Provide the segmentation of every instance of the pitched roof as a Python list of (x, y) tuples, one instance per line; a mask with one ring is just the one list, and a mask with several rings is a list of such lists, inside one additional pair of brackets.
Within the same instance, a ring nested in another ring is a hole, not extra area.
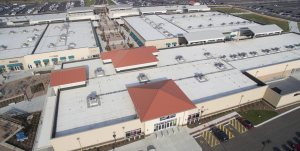
[(199, 2), (192, 1), (188, 2), (192, 4), (198, 3)]
[(133, 49), (121, 50), (113, 51), (102, 53), (100, 53), (102, 60), (104, 60), (111, 59), (113, 64), (115, 68), (130, 66), (135, 65), (149, 63), (154, 62), (158, 62), (158, 59), (152, 54), (159, 51), (153, 46), (150, 47), (140, 47)]
[(70, 68), (66, 69), (56, 70), (51, 73), (50, 80), (50, 87), (62, 85), (74, 83), (79, 82), (86, 81), (86, 75), (85, 66), (81, 66), (81, 67)]
[(184, 93), (176, 84), (172, 79), (168, 80), (165, 80), (157, 82), (130, 87), (127, 88), (128, 91), (136, 109), (141, 121), (142, 122), (161, 117), (180, 112), (195, 108), (197, 107), (194, 104)]
[(248, 27), (253, 33), (258, 34), (262, 34), (272, 32), (279, 32), (283, 31), (282, 29), (275, 24), (270, 24), (272, 25), (266, 25), (252, 26)]

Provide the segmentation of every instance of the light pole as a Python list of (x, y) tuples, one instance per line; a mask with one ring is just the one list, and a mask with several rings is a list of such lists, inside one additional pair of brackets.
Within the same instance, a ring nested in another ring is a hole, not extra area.
[(257, 77), (257, 73), (260, 71), (257, 71), (255, 77)]
[(115, 144), (113, 149), (115, 149), (116, 145), (116, 141), (115, 136), (116, 138), (115, 131), (113, 136), (115, 141)]
[(81, 145), (79, 136), (77, 139), (79, 142), (79, 146), (80, 144), (81, 151), (83, 151)]
[(287, 64), (286, 67), (283, 73), (282, 72), (282, 76), (283, 76), (288, 66)]
[(266, 145), (271, 143), (273, 141), (270, 140), (266, 140), (268, 141), (263, 141), (262, 144), (264, 145), (261, 151), (263, 151)]

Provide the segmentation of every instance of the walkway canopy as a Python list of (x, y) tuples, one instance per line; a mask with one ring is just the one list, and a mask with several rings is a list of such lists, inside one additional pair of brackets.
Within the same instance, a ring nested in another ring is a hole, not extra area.
[(184, 38), (185, 37), (189, 44), (194, 43), (204, 42), (215, 41), (223, 40), (225, 39), (225, 35), (223, 35), (221, 31), (213, 30), (209, 31), (204, 31), (189, 33), (183, 33)]
[(275, 24), (271, 24), (273, 25), (268, 25), (252, 26), (248, 27), (254, 34), (255, 35), (272, 34), (281, 33), (283, 30)]
[(165, 7), (163, 6), (159, 6), (157, 7), (142, 7), (140, 8), (140, 12), (143, 14), (147, 14), (162, 13), (166, 13), (167, 11)]

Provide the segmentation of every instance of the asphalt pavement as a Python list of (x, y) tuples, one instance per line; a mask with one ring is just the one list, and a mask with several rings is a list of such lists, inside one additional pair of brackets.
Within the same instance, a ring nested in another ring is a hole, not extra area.
[[(231, 125), (225, 126), (233, 133), (234, 137), (227, 142), (219, 144), (213, 147), (209, 146), (202, 137), (195, 139), (199, 143), (203, 150), (210, 151), (260, 151), (264, 149), (263, 151), (292, 151), (291, 146), (293, 142), (300, 144), (300, 119), (299, 117), (300, 113), (300, 109), (297, 110), (282, 116), (259, 127), (257, 127), (242, 134), (231, 128), (230, 129)], [(262, 142), (267, 140), (271, 140), (272, 142), (264, 147)], [(203, 143), (201, 145), (199, 141)]]

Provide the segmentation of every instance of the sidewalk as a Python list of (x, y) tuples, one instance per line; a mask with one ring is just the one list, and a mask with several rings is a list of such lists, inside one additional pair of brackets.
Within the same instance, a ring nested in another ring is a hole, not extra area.
[(240, 115), (236, 112), (231, 112), (233, 113), (230, 113), (224, 116), (211, 121), (203, 124), (194, 128), (190, 128), (186, 127), (185, 128), (188, 133), (193, 136), (194, 135), (200, 134), (203, 131), (209, 130), (211, 127), (215, 126), (228, 122), (233, 119), (234, 119), (238, 116)]
[(299, 32), (299, 30), (297, 22), (291, 21), (289, 21), (289, 26), (290, 32), (300, 33)]

